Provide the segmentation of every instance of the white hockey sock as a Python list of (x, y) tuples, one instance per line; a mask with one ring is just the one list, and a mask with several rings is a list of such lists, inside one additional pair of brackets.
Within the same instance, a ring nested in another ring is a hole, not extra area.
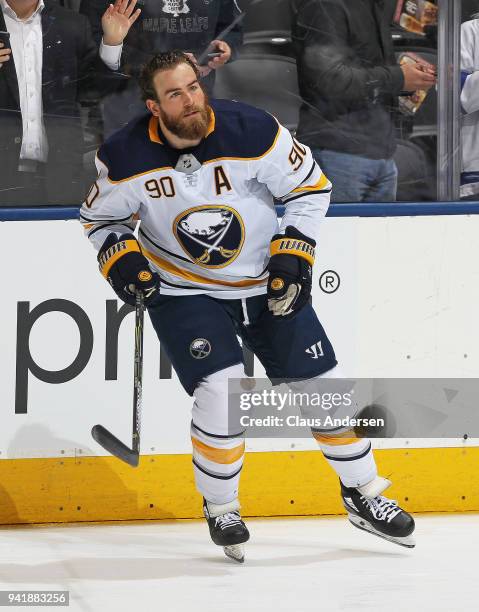
[(377, 475), (377, 468), (371, 448), (371, 444), (368, 439), (346, 438), (331, 437), (329, 441), (326, 436), (322, 436), (314, 435), (327, 461), (335, 471), (344, 485), (347, 487), (360, 487), (372, 481)]
[(240, 378), (244, 376), (244, 371), (242, 363), (207, 376), (198, 386), (195, 391), (195, 401), (192, 412), (191, 436), (193, 448), (193, 461), (196, 486), (199, 492), (210, 502), (214, 504), (225, 504), (234, 500), (238, 497), (240, 473), (243, 463), (245, 444), (243, 435), (237, 435), (241, 432), (231, 432), (228, 426), (228, 378)]
[[(377, 476), (377, 469), (370, 442), (367, 438), (358, 438), (355, 433), (348, 427), (331, 430), (326, 429), (319, 431), (314, 431), (313, 434), (328, 462), (335, 471), (344, 485), (348, 487), (358, 487), (370, 482)], [(302, 390), (315, 390), (317, 385), (319, 389), (326, 378), (337, 379), (345, 378), (338, 365), (329, 371), (315, 378), (301, 382)], [(344, 405), (335, 411), (331, 411), (331, 416), (341, 418), (354, 417), (358, 406), (350, 405)]]

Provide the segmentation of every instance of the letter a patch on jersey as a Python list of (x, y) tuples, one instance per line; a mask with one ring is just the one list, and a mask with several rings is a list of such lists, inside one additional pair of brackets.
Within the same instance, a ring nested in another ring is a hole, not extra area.
[(322, 347), (321, 340), (310, 347), (304, 351), (314, 359), (317, 359), (324, 356), (324, 353)]
[(216, 193), (218, 196), (222, 195), (222, 191), (224, 188), (227, 192), (232, 190), (231, 184), (222, 166), (218, 166), (214, 168), (215, 183)]

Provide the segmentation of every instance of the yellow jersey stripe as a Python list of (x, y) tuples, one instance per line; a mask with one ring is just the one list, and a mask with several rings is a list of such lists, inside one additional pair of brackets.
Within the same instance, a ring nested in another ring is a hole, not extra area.
[(210, 279), (181, 268), (172, 263), (161, 258), (149, 251), (143, 248), (143, 254), (161, 269), (173, 275), (188, 281), (205, 284), (232, 287), (244, 287), (257, 286), (266, 283), (266, 278), (260, 279), (255, 279), (239, 281), (228, 281), (216, 279)]
[(173, 170), (173, 166), (164, 166), (166, 167), (161, 167), (152, 169), (141, 173), (124, 178), (125, 179), (115, 180), (112, 179), (108, 176), (107, 178), (110, 183), (114, 184), (118, 184), (149, 174), (162, 171), (165, 170)]
[(212, 133), (214, 132), (216, 124), (216, 120), (214, 110), (210, 107), (209, 106), (210, 112), (210, 119), (207, 131), (205, 137), (206, 138)]
[(149, 121), (148, 129), (150, 141), (160, 144), (164, 144), (160, 138), (158, 129), (159, 127), (159, 120), (157, 116), (152, 115)]
[(322, 173), (320, 178), (316, 184), (315, 185), (305, 186), (299, 187), (293, 190), (291, 193), (299, 193), (311, 191), (319, 190), (323, 189), (328, 185), (329, 181), (326, 176)]

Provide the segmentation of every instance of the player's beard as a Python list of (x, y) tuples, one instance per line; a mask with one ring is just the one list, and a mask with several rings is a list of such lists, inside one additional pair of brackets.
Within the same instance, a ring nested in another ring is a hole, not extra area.
[[(211, 114), (211, 109), (208, 103), (208, 97), (205, 95), (203, 106), (195, 105), (188, 109), (183, 111), (180, 116), (173, 116), (169, 115), (160, 107), (160, 117), (165, 127), (176, 136), (185, 140), (197, 140), (205, 137), (209, 126)], [(192, 118), (188, 118), (184, 116), (195, 111), (199, 114)]]

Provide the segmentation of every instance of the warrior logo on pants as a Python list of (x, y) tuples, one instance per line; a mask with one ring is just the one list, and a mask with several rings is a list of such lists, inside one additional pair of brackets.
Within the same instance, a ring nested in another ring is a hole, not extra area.
[(243, 222), (237, 211), (227, 206), (204, 205), (190, 209), (177, 216), (173, 224), (173, 231), (180, 245), (194, 263), (206, 268), (219, 268), (227, 266), (237, 258), (243, 245), (245, 235)]

